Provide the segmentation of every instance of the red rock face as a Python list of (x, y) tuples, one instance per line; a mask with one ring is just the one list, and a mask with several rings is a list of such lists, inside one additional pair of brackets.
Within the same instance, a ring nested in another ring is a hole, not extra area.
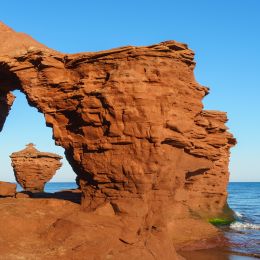
[(0, 198), (3, 197), (14, 197), (16, 193), (16, 184), (11, 183), (7, 182), (4, 182), (0, 181)]
[(17, 152), (11, 154), (12, 165), (13, 167), (16, 180), (22, 187), (25, 191), (36, 192), (43, 192), (45, 184), (54, 176), (56, 172), (63, 164), (59, 161), (63, 158), (56, 154), (51, 153), (41, 152), (36, 149), (33, 144), (28, 144), (24, 150)]
[(71, 55), (66, 55), (42, 48), (30, 49), (24, 54), (16, 55), (0, 56), (0, 69), (10, 87), (3, 90), (19, 89), (26, 94), (29, 104), (36, 107), (44, 114), (47, 125), (53, 128), (53, 134), (56, 144), (64, 147), (66, 156), (77, 175), (77, 180), (83, 192), (82, 206), (87, 210), (93, 211), (103, 207), (109, 207), (118, 215), (122, 216), (126, 224), (124, 233), (120, 239), (129, 244), (135, 244), (140, 237), (148, 237), (156, 231), (165, 237), (172, 236), (172, 228), (179, 218), (191, 218), (191, 213), (205, 218), (224, 214), (228, 208), (226, 202), (227, 194), (229, 150), (236, 142), (225, 126), (227, 119), (225, 112), (203, 111), (202, 98), (208, 94), (208, 89), (198, 84), (194, 77), (194, 53), (184, 44), (170, 41), (147, 47), (126, 47), (95, 53), (86, 53)]
[(1, 92), (0, 95), (0, 112), (1, 110), (0, 117), (0, 130), (1, 132), (6, 118), (9, 113), (11, 107), (15, 98), (15, 97), (12, 93), (8, 92)]

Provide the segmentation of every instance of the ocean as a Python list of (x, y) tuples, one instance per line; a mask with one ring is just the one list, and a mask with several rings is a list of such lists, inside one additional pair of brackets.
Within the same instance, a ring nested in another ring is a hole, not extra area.
[[(48, 182), (50, 183), (46, 183), (44, 191), (48, 193), (52, 193), (57, 192), (63, 190), (72, 189), (76, 189), (78, 187), (76, 183), (74, 182)], [(17, 191), (19, 192), (23, 190), (19, 184), (17, 184)]]
[(236, 215), (236, 221), (228, 227), (224, 228), (225, 235), (230, 242), (232, 251), (242, 253), (242, 254), (254, 256), (260, 258), (260, 182), (233, 182), (229, 184), (228, 190), (229, 194), (228, 202), (230, 207), (235, 211)]
[[(236, 221), (229, 226), (222, 227), (226, 237), (229, 241), (231, 245), (230, 249), (231, 251), (240, 253), (243, 255), (254, 256), (260, 259), (260, 182), (256, 182), (252, 183), (248, 182), (231, 182), (228, 187), (229, 196), (228, 201), (230, 207), (235, 211), (236, 215)], [(54, 183), (51, 182), (46, 184), (45, 188), (45, 192), (53, 193), (62, 190), (78, 188), (75, 182), (66, 182)], [(18, 190), (21, 190), (20, 186)]]

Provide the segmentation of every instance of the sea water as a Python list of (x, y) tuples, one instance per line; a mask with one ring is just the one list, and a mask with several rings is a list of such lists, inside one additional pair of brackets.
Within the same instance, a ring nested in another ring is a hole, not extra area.
[(63, 190), (72, 189), (76, 189), (78, 187), (76, 183), (74, 182), (50, 182), (45, 185), (45, 192), (49, 192), (52, 193)]
[[(50, 193), (58, 192), (58, 191), (70, 189), (76, 189), (78, 187), (76, 183), (74, 182), (48, 182), (50, 183), (46, 183), (44, 190), (45, 192)], [(19, 184), (17, 186), (17, 190), (18, 192), (23, 190)]]
[(239, 252), (244, 254), (253, 255), (260, 258), (260, 182), (233, 182), (229, 184), (228, 190), (229, 194), (228, 202), (230, 207), (235, 211), (236, 217), (236, 221), (229, 226), (225, 231), (226, 236), (230, 242), (232, 251)]

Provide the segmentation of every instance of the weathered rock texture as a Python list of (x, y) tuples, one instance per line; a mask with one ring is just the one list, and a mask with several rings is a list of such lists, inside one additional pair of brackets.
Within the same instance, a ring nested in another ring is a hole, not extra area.
[(0, 197), (14, 197), (16, 193), (16, 189), (17, 185), (12, 183), (6, 182), (4, 182), (0, 181)]
[(1, 110), (0, 117), (0, 130), (1, 132), (6, 118), (9, 113), (9, 111), (12, 105), (15, 98), (15, 97), (12, 93), (8, 92), (1, 92), (0, 95), (0, 112)]
[(59, 161), (63, 158), (58, 155), (53, 153), (41, 152), (36, 149), (33, 144), (28, 144), (26, 148), (18, 152), (15, 152), (11, 154), (12, 165), (13, 167), (16, 180), (22, 187), (25, 191), (36, 192), (43, 192), (45, 184), (54, 176), (56, 172), (63, 164)]
[[(204, 218), (221, 215), (228, 209), (226, 202), (227, 194), (229, 151), (236, 141), (225, 126), (227, 119), (225, 112), (203, 111), (202, 98), (208, 94), (208, 88), (199, 85), (194, 78), (194, 53), (184, 44), (170, 41), (146, 47), (125, 47), (94, 53), (83, 53), (72, 55), (66, 55), (38, 46), (33, 42), (27, 45), (27, 51), (17, 55), (0, 51), (0, 78), (5, 78), (6, 88), (1, 89), (2, 96), (15, 89), (20, 89), (26, 96), (29, 103), (44, 114), (47, 125), (53, 128), (53, 136), (57, 145), (64, 146), (66, 156), (77, 175), (77, 180), (83, 192), (82, 205), (87, 211), (93, 211), (103, 207), (112, 209), (125, 223), (124, 230), (118, 238), (127, 245), (145, 247), (149, 251), (152, 247), (154, 252), (167, 252), (169, 255), (161, 255), (156, 259), (175, 259), (170, 240), (176, 241), (175, 229), (182, 218), (188, 220), (200, 216)], [(163, 241), (160, 248), (154, 247), (159, 241)], [(35, 44), (36, 48), (28, 47)]]

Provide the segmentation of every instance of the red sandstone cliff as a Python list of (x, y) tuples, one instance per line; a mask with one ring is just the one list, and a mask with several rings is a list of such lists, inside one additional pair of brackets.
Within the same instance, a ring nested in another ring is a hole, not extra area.
[[(194, 53), (184, 44), (170, 41), (146, 47), (135, 47), (129, 46), (102, 52), (65, 55), (40, 46), (32, 40), (25, 43), (23, 53), (14, 53), (16, 41), (8, 51), (1, 51), (5, 43), (0, 43), (0, 79), (5, 81), (5, 87), (0, 88), (2, 98), (0, 106), (10, 107), (7, 97), (13, 89), (18, 89), (25, 93), (29, 103), (44, 114), (47, 125), (53, 128), (53, 134), (56, 144), (63, 146), (67, 158), (77, 175), (77, 180), (83, 192), (82, 207), (87, 211), (107, 211), (120, 217), (122, 222), (122, 230), (117, 238), (128, 248), (144, 248), (158, 259), (172, 259), (176, 257), (172, 244), (178, 245), (181, 224), (185, 235), (185, 226), (191, 227), (201, 222), (198, 217), (205, 219), (229, 213), (227, 203), (227, 194), (229, 151), (236, 141), (225, 126), (227, 119), (225, 112), (203, 111), (202, 98), (208, 94), (208, 89), (198, 84), (194, 77)], [(0, 122), (2, 125), (8, 112), (4, 112)], [(182, 241), (187, 242), (190, 238), (183, 236)], [(7, 33), (2, 29), (1, 36)], [(17, 35), (12, 31), (14, 39)], [(35, 44), (34, 48), (28, 47)]]

